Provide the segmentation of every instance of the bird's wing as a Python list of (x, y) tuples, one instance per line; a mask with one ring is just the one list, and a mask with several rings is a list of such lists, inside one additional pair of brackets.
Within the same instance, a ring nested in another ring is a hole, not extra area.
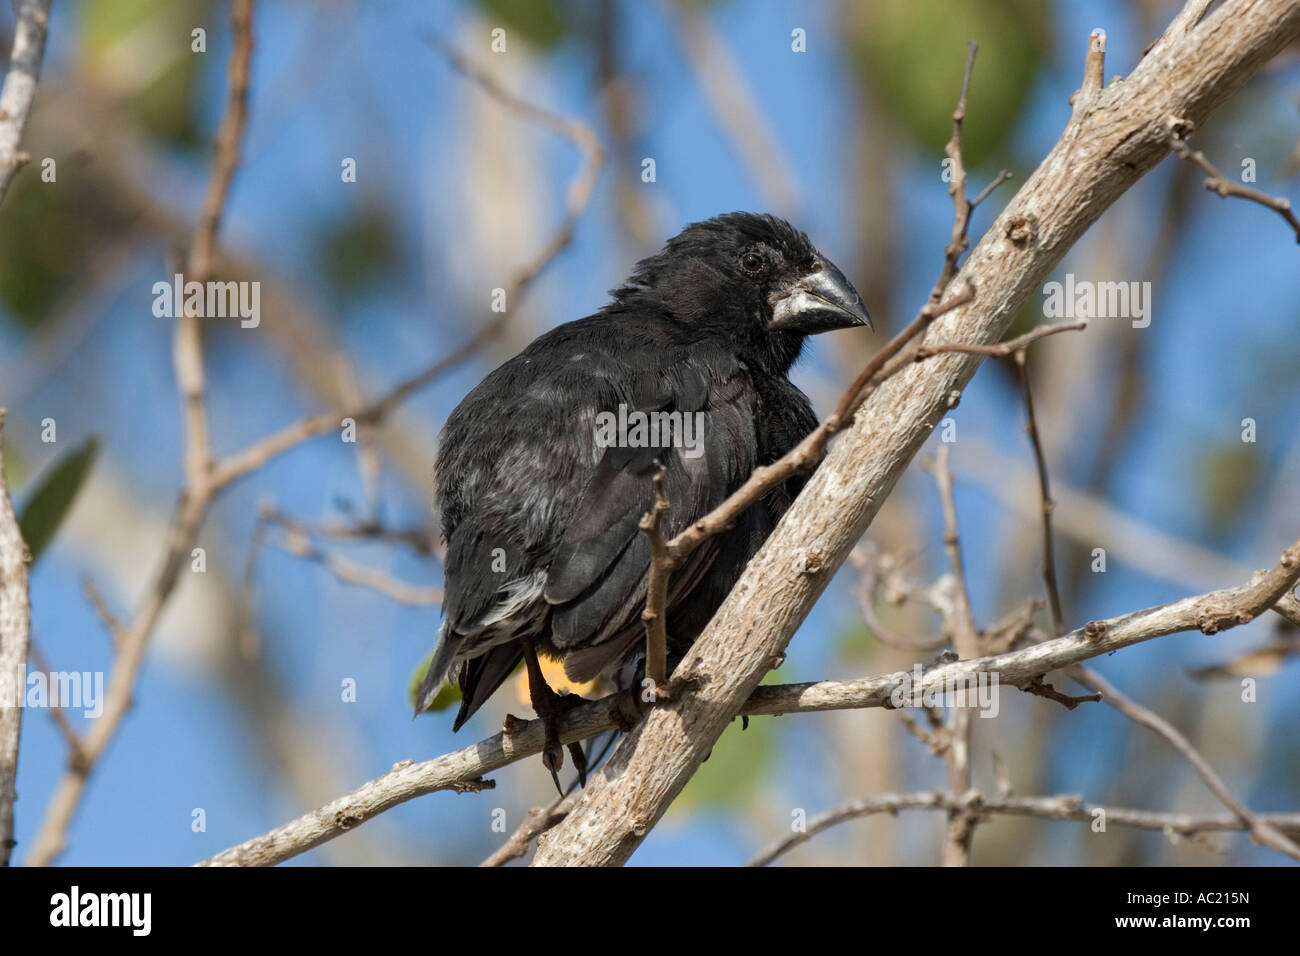
[[(692, 354), (649, 373), (636, 389), (638, 411), (678, 414), (684, 426), (689, 418), (693, 443), (666, 441), (661, 432), (659, 445), (607, 447), (590, 477), (548, 569), (544, 597), (552, 606), (551, 639), (564, 652), (567, 672), (574, 680), (592, 677), (638, 637), (650, 562), (650, 545), (638, 522), (654, 506), (654, 475), (662, 463), (664, 493), (670, 505), (661, 525), (665, 538), (677, 534), (721, 503), (755, 468), (758, 445), (755, 393), (744, 370), (734, 364), (720, 376), (717, 365)], [(697, 549), (669, 581), (669, 609), (692, 591), (717, 556), (716, 541)]]
[[(452, 414), (444, 431), (437, 471), (446, 552), (444, 627), (419, 700), (431, 699), (445, 674), (457, 680), (474, 710), (508, 674), (519, 638), (538, 635), (549, 619), (556, 648), (567, 652), (629, 635), (628, 624), (638, 624), (650, 554), (637, 522), (652, 507), (656, 457), (666, 463), (664, 489), (671, 506), (663, 531), (673, 535), (710, 510), (753, 470), (756, 444), (752, 390), (745, 370), (726, 352), (675, 347), (646, 323), (615, 331), (609, 319), (592, 328), (584, 320), (553, 331), (485, 379)], [(703, 416), (700, 450), (657, 446), (596, 446), (595, 421), (601, 411), (617, 412), (620, 403), (630, 411), (664, 411)], [(670, 600), (695, 585), (717, 552), (710, 544), (699, 549), (671, 581)], [(607, 651), (592, 656), (593, 674), (603, 668)], [(501, 667), (477, 660), (489, 654)]]

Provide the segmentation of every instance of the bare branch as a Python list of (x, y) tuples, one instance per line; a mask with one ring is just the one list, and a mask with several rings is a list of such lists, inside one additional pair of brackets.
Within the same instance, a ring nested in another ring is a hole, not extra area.
[(994, 345), (954, 343), (942, 343), (920, 346), (912, 352), (913, 360), (920, 361), (944, 353), (958, 353), (978, 355), (989, 357), (1006, 357), (1019, 352), (1038, 339), (1064, 331), (1085, 329), (1087, 322), (1080, 320), (1069, 322), (1038, 326), (1027, 333)]
[(0, 91), (0, 202), (2, 202), (17, 171), (31, 158), (19, 148), (30, 110), (34, 100), (45, 49), (51, 0), (14, 0), (16, 22), (12, 49), (9, 60), (10, 67)]
[(860, 547), (854, 549), (848, 560), (859, 570), (860, 576), (855, 593), (862, 616), (874, 636), (884, 645), (902, 650), (921, 651), (934, 650), (946, 646), (949, 642), (948, 636), (942, 634), (936, 637), (922, 638), (900, 635), (885, 627), (875, 610), (874, 604), (877, 592), (881, 585), (881, 572), (878, 566), (879, 558)]
[[(1092, 623), (1068, 635), (995, 656), (949, 662), (925, 670), (918, 686), (909, 687), (903, 700), (968, 681), (978, 674), (998, 674), (999, 683), (1022, 686), (1049, 672), (1150, 639), (1182, 631), (1199, 630), (1210, 634), (1249, 620), (1275, 604), (1300, 578), (1300, 544), (1298, 540), (1272, 569), (1255, 575), (1250, 583)], [(311, 813), (204, 861), (206, 865), (274, 865), (334, 838), (398, 804), (430, 792), (485, 787), (484, 775), (542, 751), (544, 734), (541, 720), (512, 720), (508, 730), (450, 754), (420, 763), (402, 762), (389, 773)], [(893, 706), (906, 675), (895, 674), (858, 679), (754, 687), (736, 715), (754, 716)], [(560, 720), (560, 743), (571, 744), (626, 725), (626, 716), (620, 709), (623, 693), (577, 705)], [(694, 695), (684, 695), (651, 714), (668, 712)]]
[[(162, 563), (149, 589), (118, 642), (118, 653), (105, 698), (103, 713), (85, 737), (80, 760), (71, 765), (56, 788), (27, 862), (45, 866), (64, 849), (68, 829), (80, 803), (86, 781), (109, 745), (131, 703), (136, 680), (152, 631), (173, 591), (216, 486), (210, 481), (211, 456), (204, 405), (203, 366), (199, 317), (186, 311), (178, 320), (174, 356), (178, 387), (182, 394), (186, 421), (185, 466), (186, 483), (167, 540)], [(189, 270), (193, 277), (209, 277), (221, 213), (239, 157), (239, 146), (247, 116), (247, 95), (252, 46), (252, 0), (235, 0), (230, 14), (236, 38), (229, 63), (226, 110), (217, 139), (217, 156), (190, 251)]]
[[(81, 738), (63, 713), (63, 707), (51, 705), (45, 709), (63, 738), (67, 747), (69, 765), (76, 766), (83, 760)], [(29, 637), (29, 658), (36, 666), (37, 670), (47, 674), (53, 674), (53, 670), (41, 653), (35, 640)]]
[[(971, 212), (974, 207), (965, 196), (965, 172), (961, 147), (963, 126), (970, 84), (978, 47), (972, 40), (968, 45), (968, 55), (957, 105), (952, 115), (953, 129), (949, 142), (945, 145), (945, 154), (951, 163), (949, 192), (954, 204), (954, 215), (950, 241), (945, 251), (944, 264), (940, 277), (930, 295), (930, 303), (937, 305), (958, 269), (959, 259), (969, 246), (968, 230)], [(1003, 180), (1000, 174), (994, 185)]]
[(665, 692), (667, 683), (667, 636), (666, 629), (668, 584), (671, 574), (681, 563), (669, 553), (661, 532), (662, 520), (669, 507), (663, 488), (664, 468), (660, 465), (653, 478), (655, 497), (653, 509), (639, 520), (639, 528), (648, 538), (651, 550), (651, 563), (648, 576), (646, 606), (641, 615), (646, 634), (646, 653), (645, 674), (657, 694)]
[(107, 602), (92, 578), (87, 574), (83, 579), (83, 594), (95, 613), (97, 617), (108, 632), (116, 647), (120, 648), (124, 640), (124, 628), (120, 620), (109, 607)]
[(0, 866), (7, 866), (14, 846), (14, 808), (18, 754), (29, 643), (31, 610), (28, 586), (28, 563), (30, 558), (4, 478), (3, 433), (5, 409), (0, 408)]
[[(980, 637), (971, 606), (960, 549), (960, 539), (949, 464), (949, 446), (940, 445), (935, 461), (930, 467), (939, 490), (944, 521), (944, 541), (953, 580), (951, 612), (946, 615), (945, 630), (951, 634), (958, 657), (973, 658), (981, 655)], [(947, 768), (950, 793), (955, 799), (971, 789), (971, 751), (973, 728), (972, 707), (958, 707), (953, 710), (953, 723), (943, 755)], [(969, 864), (977, 818), (971, 813), (955, 812), (950, 817), (945, 840), (943, 860), (945, 866), (965, 866)]]
[(1163, 738), (1191, 764), (1217, 798), (1233, 813), (1244, 829), (1248, 830), (1254, 841), (1300, 861), (1300, 847), (1250, 811), (1233, 794), (1201, 754), (1180, 731), (1157, 714), (1128, 697), (1098, 673), (1082, 665), (1075, 665), (1067, 670), (1069, 676), (1098, 693), (1112, 706), (1138, 724), (1151, 730)]
[(533, 283), (571, 242), (577, 225), (589, 205), (604, 158), (604, 150), (599, 138), (588, 124), (521, 99), (503, 88), (497, 81), (441, 38), (434, 35), (430, 40), (454, 68), (508, 108), (574, 142), (582, 154), (583, 162), (568, 187), (564, 217), (537, 255), (514, 274), (506, 297), (512, 308), (498, 314), (461, 345), (421, 371), (403, 381), (379, 399), (347, 409), (333, 410), (304, 418), (226, 458), (214, 468), (213, 483), (221, 488), (308, 440), (338, 429), (344, 418), (353, 418), (359, 425), (379, 423), (403, 400), (471, 357), (498, 336)]
[(1043, 535), (1042, 575), (1044, 580), (1052, 623), (1053, 636), (1063, 633), (1065, 628), (1060, 595), (1055, 566), (1052, 514), (1054, 505), (1050, 492), (1048, 469), (1035, 414), (1030, 381), (1026, 366), (1026, 353), (1023, 349), (1015, 352), (1015, 362), (1026, 410), (1026, 428), (1033, 449), (1038, 474)]
[(1204, 185), (1207, 190), (1217, 193), (1221, 197), (1238, 197), (1257, 203), (1278, 212), (1296, 233), (1297, 243), (1300, 243), (1300, 220), (1296, 216), (1288, 199), (1271, 195), (1228, 179), (1213, 166), (1201, 151), (1191, 148), (1184, 138), (1189, 126), (1183, 119), (1170, 120), (1169, 140), (1172, 149), (1180, 158), (1190, 162), (1202, 169), (1208, 175)]
[[(766, 847), (749, 862), (748, 866), (764, 866), (820, 833), (842, 822), (882, 813), (894, 815), (903, 810), (920, 809), (993, 815), (997, 814), (1091, 823), (1103, 814), (1107, 824), (1164, 832), (1172, 839), (1211, 832), (1230, 832), (1244, 829), (1240, 819), (1227, 815), (1209, 816), (1160, 812), (1086, 804), (1081, 797), (1070, 795), (1019, 798), (1007, 796), (990, 799), (974, 793), (961, 797), (931, 791), (907, 794), (882, 794), (848, 803), (808, 820), (805, 831), (792, 834)], [(1263, 815), (1259, 818), (1271, 826), (1300, 834), (1300, 813)]]
[(322, 566), (341, 582), (370, 589), (402, 604), (417, 606), (440, 606), (443, 601), (443, 589), (417, 586), (395, 579), (379, 569), (364, 566), (326, 551), (317, 546), (301, 528), (283, 525), (283, 542), (273, 542), (289, 553)]
[(953, 494), (952, 477), (949, 465), (949, 445), (941, 445), (934, 461), (925, 465), (933, 474), (939, 491), (944, 522), (943, 540), (955, 586), (953, 590), (953, 607), (947, 623), (957, 652), (962, 657), (977, 657), (980, 651), (979, 632), (974, 619), (967, 587), (960, 547), (960, 538)]
[(1104, 86), (1104, 76), (1106, 45), (1106, 36), (1104, 31), (1098, 28), (1093, 30), (1089, 38), (1088, 51), (1085, 61), (1084, 78), (1081, 88), (1070, 99), (1076, 116), (1090, 106)]
[(580, 791), (575, 790), (565, 795), (557, 798), (548, 806), (534, 808), (507, 841), (480, 864), (481, 867), (500, 867), (513, 860), (526, 855), (533, 840), (563, 820), (580, 795)]
[[(979, 356), (949, 355), (910, 367), (883, 383), (851, 427), (845, 430), (677, 669), (698, 688), (650, 712), (588, 783), (584, 797), (565, 820), (540, 840), (533, 865), (602, 865), (623, 863), (662, 816), (767, 671), (891, 491), (894, 483), (979, 365)], [(1199, 124), (1300, 33), (1300, 5), (1284, 0), (1225, 0), (1207, 17), (1206, 24), (1175, 43), (1159, 45), (1123, 80), (1102, 88), (1087, 104), (1079, 103), (1062, 137), (966, 259), (961, 271), (979, 291), (978, 306), (952, 310), (927, 333), (933, 340), (997, 343), (1025, 301), (1083, 232), (1124, 192), (1168, 152), (1162, 118), (1175, 112)], [(973, 666), (962, 660), (943, 669)]]
[(1057, 702), (1069, 710), (1073, 710), (1083, 703), (1102, 701), (1103, 695), (1099, 693), (1090, 695), (1073, 696), (1064, 694), (1056, 690), (1055, 687), (1040, 678), (1025, 684), (1022, 688), (1025, 692)]

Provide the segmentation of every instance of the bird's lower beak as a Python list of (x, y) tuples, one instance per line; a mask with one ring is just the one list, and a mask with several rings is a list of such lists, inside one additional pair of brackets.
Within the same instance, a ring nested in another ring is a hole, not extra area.
[(768, 326), (768, 330), (784, 330), (807, 334), (814, 334), (833, 330), (864, 326), (872, 329), (870, 317), (856, 289), (833, 263), (819, 257), (812, 271), (772, 297), (773, 317)]

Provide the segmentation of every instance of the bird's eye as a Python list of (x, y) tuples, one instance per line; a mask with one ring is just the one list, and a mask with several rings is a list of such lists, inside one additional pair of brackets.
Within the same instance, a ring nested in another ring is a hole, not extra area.
[(764, 264), (763, 257), (756, 252), (751, 251), (744, 254), (741, 258), (741, 267), (748, 273), (753, 274), (757, 274), (762, 271)]

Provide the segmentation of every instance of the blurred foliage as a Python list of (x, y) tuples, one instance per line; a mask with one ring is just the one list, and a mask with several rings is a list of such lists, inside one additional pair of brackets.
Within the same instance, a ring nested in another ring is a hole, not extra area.
[(877, 0), (869, 4), (851, 4), (849, 48), (857, 73), (873, 102), (890, 113), (898, 127), (924, 150), (941, 153), (951, 134), (953, 110), (959, 97), (967, 56), (967, 42), (973, 40), (980, 45), (969, 93), (967, 114), (971, 119), (963, 129), (963, 157), (968, 168), (977, 167), (1003, 146), (1019, 120), (1039, 69), (1043, 66), (1050, 40), (1050, 6), (1037, 0)]
[(64, 455), (42, 478), (22, 509), (20, 517), (20, 529), (34, 564), (53, 538), (72, 507), (92, 468), (98, 453), (98, 439), (92, 436), (81, 445)]
[(35, 326), (76, 281), (91, 271), (90, 261), (110, 238), (120, 241), (127, 227), (127, 211), (115, 192), (96, 176), (90, 163), (73, 159), (59, 163), (57, 183), (44, 183), (35, 172), (14, 181), (5, 204), (5, 228), (0, 231), (0, 260), (7, 264), (0, 272), (0, 300), (25, 327)]
[(775, 762), (778, 751), (778, 719), (770, 717), (750, 718), (748, 730), (742, 730), (742, 722), (738, 717), (718, 740), (709, 756), (672, 806), (673, 812), (733, 808), (744, 802), (746, 797), (757, 793)]
[(366, 203), (357, 213), (324, 226), (314, 240), (315, 252), (320, 274), (327, 278), (333, 291), (342, 298), (351, 301), (405, 270), (397, 226), (388, 209), (377, 203)]
[(17, 487), (22, 483), (25, 472), (25, 460), (17, 444), (11, 440), (6, 440), (3, 445), (4, 463), (3, 480), (7, 488), (11, 490)]
[(164, 143), (193, 150), (205, 141), (194, 113), (204, 59), (214, 52), (211, 44), (216, 35), (209, 30), (207, 53), (191, 53), (191, 30), (202, 24), (207, 5), (193, 0), (114, 0), (110, 2), (87, 2), (77, 6), (81, 38), (84, 45), (84, 63), (97, 85), (126, 100), (129, 116), (138, 127)]
[(570, 26), (559, 5), (553, 0), (478, 0), (478, 4), (484, 17), (489, 20), (491, 26), (503, 26), (507, 31), (507, 46), (511, 36), (516, 33), (531, 45), (547, 50), (554, 48), (564, 37)]
[(1263, 458), (1258, 445), (1237, 440), (1206, 451), (1201, 463), (1201, 492), (1204, 508), (1202, 515), (1204, 526), (1211, 535), (1217, 536), (1231, 531), (1239, 519), (1243, 506), (1251, 500), (1263, 477)]

